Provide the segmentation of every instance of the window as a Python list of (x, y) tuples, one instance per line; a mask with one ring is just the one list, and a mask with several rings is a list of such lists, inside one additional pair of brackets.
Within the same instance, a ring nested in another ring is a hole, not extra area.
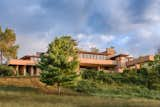
[(81, 58), (93, 59), (102, 60), (106, 60), (107, 58), (108, 57), (104, 55), (100, 55), (90, 54), (83, 54), (83, 53), (78, 56)]

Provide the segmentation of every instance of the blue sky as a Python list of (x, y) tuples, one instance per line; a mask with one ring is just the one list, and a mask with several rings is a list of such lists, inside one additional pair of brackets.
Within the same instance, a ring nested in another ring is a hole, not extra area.
[(157, 48), (160, 47), (160, 0), (13, 0), (11, 3), (11, 0), (0, 0), (0, 25), (4, 28), (8, 27), (14, 29), (17, 35), (17, 42), (20, 46), (19, 52), (19, 56), (22, 56), (26, 54), (33, 54), (38, 51), (46, 51), (48, 43), (53, 40), (55, 36), (66, 35), (71, 35), (80, 42), (78, 47), (88, 49), (92, 47), (96, 47), (103, 51), (107, 47), (113, 46), (117, 49), (118, 53), (128, 53), (136, 56), (141, 55), (151, 54), (155, 53)]

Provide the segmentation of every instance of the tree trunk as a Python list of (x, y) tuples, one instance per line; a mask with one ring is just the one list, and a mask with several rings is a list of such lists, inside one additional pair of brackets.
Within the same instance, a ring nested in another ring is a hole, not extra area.
[(0, 52), (0, 62), (1, 66), (3, 62), (3, 54), (1, 50)]
[(58, 94), (60, 97), (61, 93), (61, 90), (59, 82), (57, 86), (58, 90)]

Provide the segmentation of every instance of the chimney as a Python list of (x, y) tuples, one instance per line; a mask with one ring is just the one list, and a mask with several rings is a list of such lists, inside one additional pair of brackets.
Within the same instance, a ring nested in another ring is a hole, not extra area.
[(116, 53), (114, 47), (110, 47), (112, 48), (106, 48), (105, 54), (108, 55), (114, 55)]

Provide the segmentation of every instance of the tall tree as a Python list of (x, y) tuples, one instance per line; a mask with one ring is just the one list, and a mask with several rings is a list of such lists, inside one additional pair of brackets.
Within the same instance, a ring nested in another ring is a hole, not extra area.
[(8, 60), (11, 58), (16, 58), (17, 57), (17, 53), (19, 46), (17, 45), (15, 45), (16, 37), (16, 35), (13, 30), (8, 28), (4, 30), (6, 31), (3, 32), (1, 28), (0, 26), (0, 62), (2, 65), (3, 61), (4, 58)]
[(78, 44), (69, 36), (63, 36), (61, 37), (56, 37), (54, 41), (52, 41), (49, 45), (48, 50), (45, 54), (41, 55), (41, 59), (38, 65), (42, 72), (41, 73), (40, 80), (48, 85), (56, 85), (58, 89), (59, 94), (60, 96), (61, 90), (61, 86), (68, 84), (68, 85), (72, 83), (75, 78), (77, 77), (76, 70), (78, 66), (78, 50), (76, 46)]

